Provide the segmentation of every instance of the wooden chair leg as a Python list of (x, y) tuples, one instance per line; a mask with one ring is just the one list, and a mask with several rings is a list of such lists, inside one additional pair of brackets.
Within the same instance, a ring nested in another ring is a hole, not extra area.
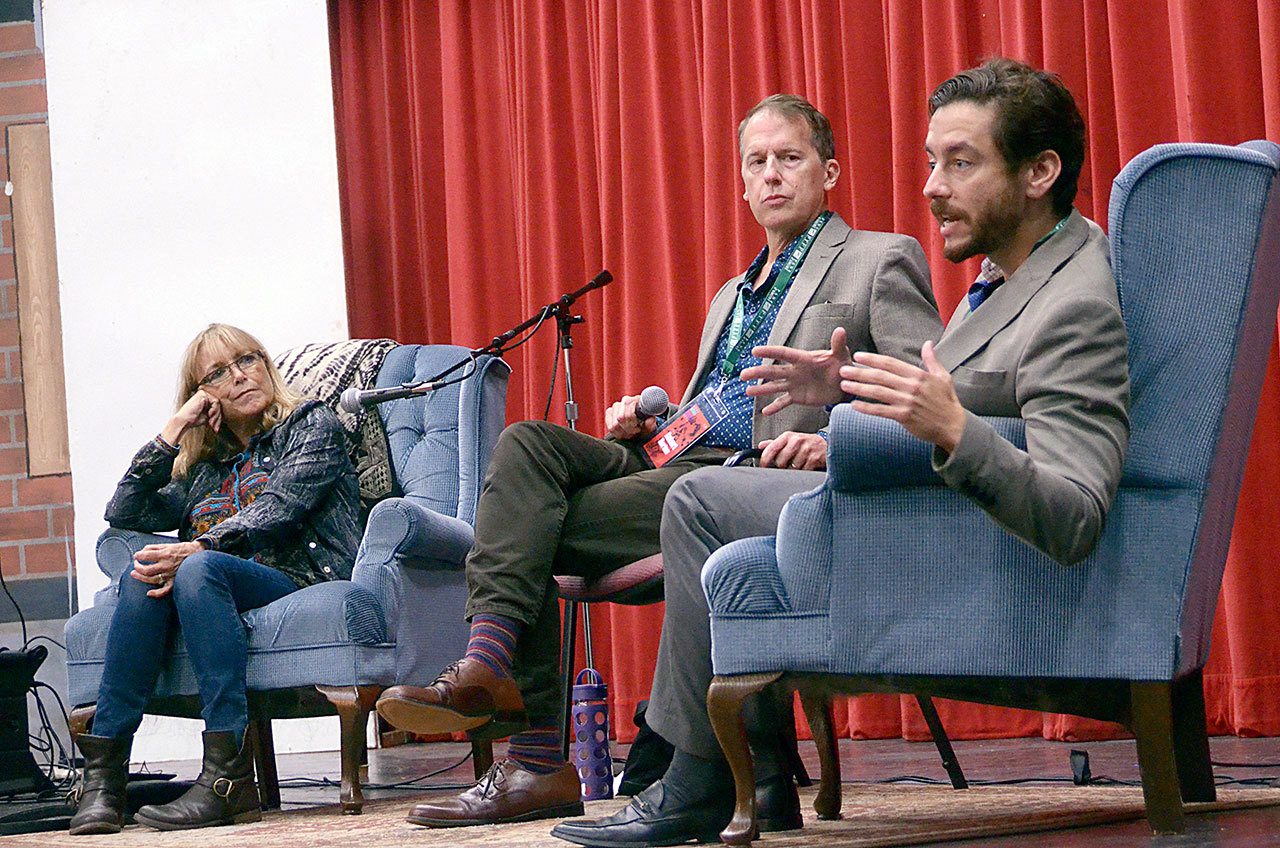
[(250, 720), (247, 732), (252, 734), (257, 781), (262, 810), (278, 810), (281, 806), (280, 790), (276, 765), (271, 722), (268, 718)]
[(492, 740), (486, 739), (482, 740), (472, 740), (472, 755), (475, 778), (478, 782), (490, 768), (494, 762)]
[(331, 686), (317, 685), (316, 689), (333, 704), (339, 715), (341, 730), (341, 801), (344, 814), (361, 814), (363, 805), (363, 796), (360, 784), (360, 774), (361, 754), (365, 751), (368, 717), (382, 689), (376, 686)]
[(68, 719), (68, 727), (72, 745), (76, 744), (79, 736), (89, 733), (96, 710), (96, 703), (77, 707), (70, 712)]
[(754, 770), (741, 711), (744, 699), (759, 692), (781, 677), (781, 672), (714, 677), (709, 689), (707, 703), (711, 723), (734, 777), (736, 799), (734, 817), (720, 835), (724, 843), (734, 845), (749, 845), (758, 835), (755, 814), (755, 787)]
[(1185, 828), (1177, 768), (1173, 746), (1173, 731), (1171, 683), (1134, 682), (1129, 685), (1132, 708), (1132, 729), (1136, 738), (1138, 756), (1148, 821), (1153, 831), (1158, 834), (1183, 832)]
[(1174, 683), (1172, 693), (1173, 742), (1182, 801), (1186, 802), (1199, 801), (1216, 801), (1216, 790), (1210, 757), (1201, 669)]
[(929, 728), (945, 769), (954, 789), (967, 789), (968, 785), (941, 720), (930, 697), (921, 695), (916, 698), (918, 704)]
[(831, 720), (831, 704), (828, 696), (800, 689), (801, 700), (817, 749), (821, 773), (819, 790), (814, 803), (815, 810), (820, 820), (837, 820), (842, 818), (841, 809), (842, 799), (840, 766), (837, 747)]

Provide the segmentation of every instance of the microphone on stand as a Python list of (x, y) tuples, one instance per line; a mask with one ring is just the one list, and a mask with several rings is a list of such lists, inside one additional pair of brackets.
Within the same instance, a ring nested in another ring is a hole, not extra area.
[(363, 390), (353, 387), (344, 390), (340, 396), (339, 406), (346, 412), (357, 413), (364, 407), (431, 392), (448, 385), (450, 381), (443, 379), (378, 389)]

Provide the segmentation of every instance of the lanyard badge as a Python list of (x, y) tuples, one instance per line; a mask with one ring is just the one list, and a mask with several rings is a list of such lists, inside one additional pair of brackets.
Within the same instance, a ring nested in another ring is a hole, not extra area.
[(832, 215), (831, 211), (823, 211), (799, 238), (783, 266), (776, 274), (771, 289), (749, 325), (744, 328), (745, 316), (744, 294), (740, 292), (736, 301), (728, 338), (728, 349), (719, 369), (723, 379), (705, 388), (666, 425), (644, 445), (644, 451), (655, 467), (661, 467), (682, 454), (729, 414), (721, 395), (724, 380), (736, 378), (738, 364), (746, 347), (755, 336), (766, 316), (776, 313), (775, 307), (785, 295), (791, 280), (804, 262), (818, 235)]
[(656, 469), (675, 459), (696, 443), (713, 427), (728, 416), (728, 409), (720, 395), (720, 384), (703, 390), (680, 411), (644, 445), (644, 451)]

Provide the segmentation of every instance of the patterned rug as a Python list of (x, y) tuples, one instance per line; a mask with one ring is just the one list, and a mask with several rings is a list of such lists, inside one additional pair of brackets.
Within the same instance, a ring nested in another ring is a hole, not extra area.
[[(971, 838), (1034, 832), (1141, 819), (1144, 815), (1141, 789), (1124, 787), (980, 787), (959, 791), (941, 787), (849, 785), (844, 788), (844, 820), (819, 822), (812, 811), (813, 788), (800, 790), (806, 814), (803, 831), (767, 834), (758, 843), (762, 848), (822, 845), (826, 848), (883, 848)], [(74, 848), (173, 848), (189, 846), (274, 848), (376, 846), (380, 848), (421, 848), (425, 846), (520, 846), (530, 848), (564, 848), (569, 844), (548, 835), (552, 821), (434, 831), (406, 823), (403, 819), (414, 798), (366, 803), (364, 815), (344, 817), (336, 806), (267, 814), (261, 823), (165, 834), (135, 825), (118, 835), (72, 837), (65, 833), (48, 833), (0, 838), (0, 846), (19, 845)], [(1190, 813), (1280, 805), (1280, 789), (1220, 789), (1217, 803), (1187, 805)], [(593, 817), (606, 815), (627, 802), (627, 798), (588, 803), (587, 814)]]

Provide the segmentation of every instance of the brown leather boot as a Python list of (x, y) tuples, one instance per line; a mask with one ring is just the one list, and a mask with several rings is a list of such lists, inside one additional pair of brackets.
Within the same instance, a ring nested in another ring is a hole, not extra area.
[(505, 758), (495, 762), (475, 786), (455, 798), (422, 803), (415, 806), (406, 818), (408, 822), (429, 827), (452, 827), (517, 822), (582, 815), (581, 786), (573, 766), (567, 763), (559, 770), (546, 774), (538, 774), (525, 769), (514, 760)]
[(523, 729), (526, 724), (524, 703), (517, 685), (512, 677), (500, 677), (480, 660), (465, 657), (449, 666), (427, 687), (401, 685), (385, 690), (376, 703), (377, 712), (394, 727), (420, 734), (435, 734), (462, 731), (476, 731), (473, 736), (481, 738), (498, 738)]
[(205, 731), (203, 735), (204, 753), (202, 772), (194, 785), (183, 795), (169, 804), (144, 806), (134, 815), (137, 822), (159, 830), (177, 830), (261, 821), (260, 800), (254, 776), (253, 748), (247, 733), (237, 751), (234, 733), (227, 731)]
[(126, 807), (127, 765), (133, 737), (110, 738), (81, 734), (76, 741), (85, 758), (80, 798), (77, 809), (70, 822), (70, 834), (76, 835), (117, 833), (121, 831)]

